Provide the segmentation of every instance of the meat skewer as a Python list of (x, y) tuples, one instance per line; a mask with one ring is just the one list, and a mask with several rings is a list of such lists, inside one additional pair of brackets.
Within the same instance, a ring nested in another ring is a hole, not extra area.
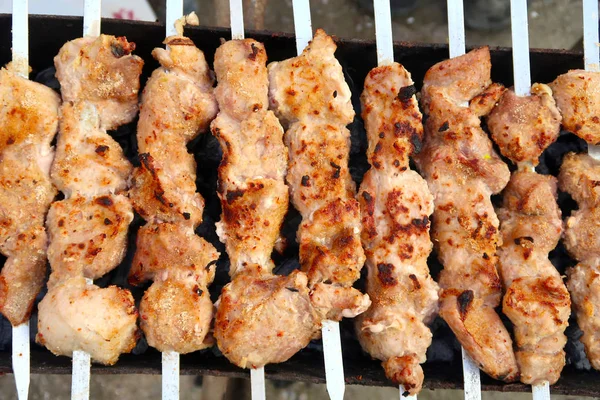
[(30, 350), (29, 319), (34, 301), (43, 285), (46, 273), (47, 255), (47, 236), (44, 224), (46, 213), (57, 192), (50, 180), (49, 171), (55, 149), (50, 145), (58, 130), (58, 110), (61, 100), (51, 89), (41, 84), (28, 81), (29, 72), (28, 55), (28, 1), (13, 1), (12, 25), (13, 29), (12, 63), (0, 70), (0, 95), (2, 102), (0, 109), (0, 201), (0, 251), (7, 259), (0, 273), (0, 311), (12, 324), (12, 356), (13, 370), (19, 399), (27, 399), (30, 381)]
[[(229, 0), (230, 22), (232, 40), (244, 40), (244, 33), (243, 0)], [(265, 391), (265, 387), (264, 366), (253, 368), (250, 369), (251, 383), (251, 395), (253, 400), (264, 400), (266, 396)]]
[[(89, 388), (91, 363), (90, 355), (82, 350), (74, 350), (72, 357), (72, 399), (83, 400), (89, 399)], [(97, 37), (100, 35), (101, 8), (101, 0), (84, 0), (83, 35)], [(93, 284), (93, 280), (85, 276), (86, 284)]]
[[(463, 0), (447, 0), (448, 28), (449, 52), (450, 59), (465, 54), (465, 40), (464, 11)], [(465, 400), (477, 400), (481, 399), (481, 393), (480, 370), (463, 346), (461, 346), (461, 350), (463, 370), (464, 394)]]
[[(221, 221), (217, 223), (217, 232), (229, 255), (231, 282), (223, 288), (217, 306), (214, 334), (221, 352), (235, 365), (253, 370), (262, 369), (266, 364), (284, 362), (310, 342), (318, 333), (321, 318), (312, 303), (305, 272), (295, 271), (287, 276), (274, 275), (271, 254), (279, 235), (284, 216), (287, 211), (289, 196), (284, 180), (287, 167), (288, 153), (283, 141), (283, 129), (272, 111), (268, 110), (268, 80), (266, 64), (267, 57), (263, 44), (251, 39), (234, 39), (223, 44), (216, 50), (214, 65), (218, 83), (215, 93), (220, 109), (218, 116), (211, 124), (211, 131), (221, 144), (223, 156), (219, 169), (218, 193), (222, 208)], [(253, 399), (264, 398), (264, 376), (261, 370), (253, 375)]]
[[(342, 399), (345, 391), (345, 386), (339, 322), (327, 319), (322, 322), (322, 339), (324, 355), (326, 385), (328, 393), (331, 399)], [(299, 56), (309, 44), (313, 37), (311, 13), (309, 0), (292, 0), (294, 19), (294, 25), (296, 41), (297, 53)]]
[(133, 218), (132, 206), (124, 195), (132, 168), (119, 145), (106, 132), (132, 120), (137, 112), (139, 78), (143, 64), (141, 59), (130, 54), (136, 46), (125, 39), (99, 34), (99, 5), (86, 4), (84, 26), (88, 27), (87, 36), (67, 43), (62, 47), (55, 60), (63, 101), (61, 122), (56, 154), (51, 172), (52, 181), (66, 198), (52, 204), (47, 221), (50, 242), (48, 256), (52, 269), (47, 294), (39, 305), (37, 341), (56, 354), (74, 356), (72, 398), (89, 398), (89, 358), (104, 364), (114, 364), (121, 353), (128, 352), (134, 347), (138, 337), (137, 314), (131, 292), (114, 286), (102, 289), (85, 280), (100, 277), (118, 265), (125, 255), (128, 226)]
[(410, 75), (402, 65), (393, 62), (393, 46), (391, 38), (391, 21), (389, 17), (389, 1), (375, 1), (378, 65), (368, 74), (361, 99), (363, 117), (369, 141), (368, 156), (371, 168), (365, 175), (357, 196), (361, 204), (363, 228), (362, 239), (367, 259), (368, 274), (367, 291), (373, 303), (367, 311), (356, 318), (357, 335), (364, 349), (381, 361), (388, 377), (399, 384), (400, 396), (410, 393), (413, 400), (422, 387), (423, 373), (419, 363), (425, 361), (425, 352), (431, 343), (432, 335), (426, 325), (434, 318), (438, 307), (438, 287), (429, 274), (427, 258), (432, 248), (429, 232), (429, 217), (433, 211), (433, 198), (424, 179), (409, 168), (409, 156), (419, 149), (423, 134), (422, 120)]
[[(183, 33), (183, 23), (198, 23), (197, 16), (193, 14), (173, 21), (173, 28), (167, 28), (166, 49), (156, 48), (152, 53), (161, 65), (150, 77), (143, 92), (137, 134), (140, 166), (134, 170), (130, 195), (135, 209), (148, 223), (138, 231), (136, 251), (129, 277), (130, 284), (137, 285), (151, 278), (154, 282), (147, 290), (140, 304), (140, 324), (149, 345), (162, 352), (162, 399), (179, 399), (179, 354), (193, 352), (207, 347), (212, 344), (207, 336), (213, 315), (213, 305), (207, 288), (214, 278), (215, 266), (219, 254), (212, 245), (196, 235), (193, 230), (202, 222), (204, 200), (196, 190), (196, 164), (192, 155), (187, 152), (186, 144), (205, 131), (219, 110), (212, 89), (213, 77), (202, 52)], [(174, 0), (167, 6), (181, 10), (181, 0)], [(174, 19), (174, 13), (167, 14)]]
[[(344, 79), (342, 68), (334, 56), (336, 46), (332, 38), (319, 29), (310, 43), (298, 57), (269, 64), (269, 99), (271, 107), (286, 127), (286, 142), (289, 148), (290, 159), (287, 177), (293, 203), (303, 217), (298, 233), (301, 268), (307, 273), (313, 301), (323, 317), (323, 339), (327, 386), (330, 398), (341, 399), (344, 393), (343, 364), (341, 358), (341, 345), (339, 337), (339, 321), (343, 317), (354, 317), (365, 311), (371, 303), (368, 297), (351, 287), (359, 277), (365, 258), (360, 241), (361, 228), (358, 202), (355, 198), (355, 186), (349, 174), (348, 163), (350, 140), (346, 125), (353, 121), (354, 113), (350, 99), (350, 90)], [(304, 22), (296, 19), (295, 24)]]
[[(491, 66), (489, 49), (485, 47), (434, 65), (426, 74), (421, 99), (423, 111), (428, 117), (425, 127), (425, 144), (422, 152), (416, 156), (417, 165), (426, 179), (435, 198), (435, 207), (432, 235), (439, 259), (444, 266), (439, 279), (441, 290), (440, 316), (447, 322), (464, 348), (489, 376), (510, 382), (519, 375), (510, 336), (494, 308), (500, 303), (501, 287), (496, 267), (497, 261), (496, 252), (501, 239), (497, 232), (499, 223), (489, 196), (501, 191), (509, 181), (509, 169), (495, 152), (489, 139), (480, 126), (479, 116), (487, 114), (495, 101), (487, 102), (497, 90), (497, 85), (492, 85), (490, 77)], [(472, 107), (463, 106), (468, 100)]]
[(513, 45), (513, 64), (515, 87), (505, 91), (488, 117), (488, 127), (502, 154), (518, 165), (519, 170), (513, 173), (504, 194), (503, 206), (497, 211), (501, 224), (502, 245), (498, 252), (500, 271), (506, 291), (503, 301), (503, 311), (513, 323), (516, 343), (516, 356), (522, 383), (531, 384), (534, 400), (550, 399), (549, 385), (557, 381), (565, 364), (564, 346), (566, 342), (565, 332), (570, 312), (570, 297), (560, 275), (548, 258), (548, 253), (557, 245), (563, 230), (560, 210), (556, 202), (556, 181), (554, 177), (538, 175), (534, 169), (542, 152), (557, 139), (560, 129), (560, 115), (548, 86), (541, 84), (531, 86), (529, 59), (527, 5), (526, 0), (511, 0), (511, 18)]
[(550, 84), (557, 106), (561, 113), (563, 128), (585, 140), (588, 144), (588, 154), (567, 153), (563, 160), (558, 178), (559, 187), (561, 191), (569, 193), (578, 204), (578, 210), (574, 211), (566, 220), (566, 227), (563, 242), (570, 255), (579, 262), (576, 266), (567, 270), (567, 287), (570, 293), (578, 324), (583, 333), (580, 340), (584, 345), (587, 356), (593, 368), (600, 370), (600, 339), (598, 334), (600, 327), (597, 316), (600, 305), (599, 290), (600, 263), (598, 239), (600, 232), (598, 228), (599, 208), (597, 198), (597, 181), (600, 177), (599, 127), (600, 103), (597, 96), (600, 91), (600, 76), (598, 62), (598, 2), (585, 0), (583, 4), (584, 22), (584, 54), (585, 70), (572, 70), (565, 74), (559, 76)]

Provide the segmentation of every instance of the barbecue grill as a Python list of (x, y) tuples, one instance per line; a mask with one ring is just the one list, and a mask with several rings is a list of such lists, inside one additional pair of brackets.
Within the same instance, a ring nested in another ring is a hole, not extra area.
[[(53, 58), (64, 43), (81, 36), (83, 19), (74, 17), (29, 16), (32, 78), (51, 86), (58, 84), (53, 78)], [(460, 346), (449, 329), (439, 318), (432, 327), (434, 342), (424, 366), (426, 388), (463, 388)], [(215, 232), (214, 223), (220, 216), (219, 202), (216, 193), (216, 171), (220, 158), (217, 140), (205, 134), (189, 146), (199, 163), (198, 188), (206, 200), (206, 219), (198, 229), (224, 254)], [(600, 396), (600, 382), (598, 372), (590, 370), (578, 339), (580, 334), (572, 318), (568, 331), (567, 364), (558, 383), (552, 386), (552, 392), (581, 396)], [(377, 386), (391, 386), (379, 364), (362, 351), (355, 337), (351, 320), (341, 323), (346, 384)], [(160, 24), (107, 19), (102, 21), (102, 33), (126, 37), (137, 45), (135, 53), (145, 60), (142, 84), (158, 65), (151, 55), (151, 50), (163, 42), (165, 26)], [(355, 109), (360, 110), (359, 98), (366, 74), (377, 64), (375, 41), (339, 40), (337, 54), (352, 90)], [(324, 383), (324, 376), (322, 347), (314, 342), (286, 363), (265, 366), (266, 377), (270, 379)], [(435, 63), (448, 58), (448, 45), (394, 42), (395, 59), (410, 71), (419, 90), (425, 73)], [(583, 53), (559, 50), (531, 50), (531, 77), (533, 82), (548, 82), (570, 69), (583, 68)], [(215, 349), (181, 356), (181, 373), (192, 375), (215, 375), (237, 377), (249, 377), (248, 371), (234, 367)], [(146, 347), (142, 341), (131, 354), (123, 355), (115, 367), (92, 366), (93, 373), (108, 374), (143, 373), (156, 374), (161, 373), (161, 356), (156, 350)], [(71, 359), (64, 357), (56, 357), (33, 342), (36, 325), (32, 322), (31, 373), (71, 374)], [(246, 35), (264, 43), (271, 62), (296, 56), (293, 35), (249, 30)], [(562, 155), (569, 151), (585, 151), (586, 143), (569, 134), (561, 136), (542, 156), (539, 171), (557, 175)], [(365, 156), (366, 139), (362, 121), (357, 116), (351, 127), (352, 138), (351, 171), (355, 181), (360, 182), (368, 166)], [(230, 29), (187, 27), (185, 32), (206, 55), (209, 65), (221, 38), (230, 39)], [(297, 213), (290, 211), (282, 228), (290, 245), (281, 256), (276, 256), (277, 273), (286, 273), (297, 267), (298, 249), (293, 240), (299, 220)], [(513, 85), (512, 52), (507, 48), (492, 48), (492, 80), (508, 86)], [(126, 281), (134, 249), (130, 248), (124, 262), (106, 277), (98, 281), (99, 286), (114, 284), (130, 288), (139, 301), (145, 288), (131, 288)], [(0, 319), (0, 373), (11, 373), (10, 324)], [(0, 62), (4, 65), (11, 60), (11, 15), (0, 15)], [(116, 131), (115, 136), (132, 162), (136, 163), (135, 126), (134, 122)], [(209, 287), (214, 302), (227, 281), (228, 260), (225, 254), (218, 262), (215, 283)], [(505, 384), (482, 375), (482, 389), (498, 391), (531, 391), (530, 386), (518, 383)], [(574, 263), (560, 245), (550, 256), (561, 273)], [(563, 196), (558, 200), (565, 217), (575, 206), (570, 198)], [(142, 221), (136, 220), (132, 226), (129, 243), (135, 243), (135, 234)], [(430, 268), (434, 277), (441, 268), (435, 258), (430, 257)]]

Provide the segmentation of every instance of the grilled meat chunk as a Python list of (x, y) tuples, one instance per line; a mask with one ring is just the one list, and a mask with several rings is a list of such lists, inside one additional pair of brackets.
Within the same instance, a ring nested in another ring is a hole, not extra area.
[(274, 266), (271, 260), (271, 253), (279, 234), (280, 228), (288, 206), (288, 189), (282, 178), (287, 168), (287, 151), (282, 141), (283, 131), (277, 119), (271, 111), (251, 113), (248, 118), (239, 122), (226, 113), (221, 113), (213, 122), (212, 132), (218, 139), (223, 150), (223, 157), (219, 170), (222, 213), (221, 221), (217, 223), (217, 232), (221, 241), (225, 244), (230, 260), (230, 272), (232, 276), (247, 266), (259, 265), (270, 273)]
[(422, 94), (422, 107), (429, 114), (425, 127), (425, 141), (423, 151), (415, 157), (418, 166), (427, 181), (435, 200), (434, 221), (432, 235), (443, 270), (440, 274), (440, 314), (454, 332), (463, 347), (489, 376), (510, 382), (518, 377), (518, 369), (510, 336), (495, 310), (501, 299), (501, 284), (496, 268), (497, 260), (496, 251), (502, 240), (498, 233), (499, 222), (489, 196), (501, 191), (508, 182), (510, 174), (507, 166), (494, 151), (491, 142), (481, 128), (478, 116), (465, 105), (491, 85), (490, 72), (491, 66), (489, 49), (485, 47), (435, 65), (426, 73)]
[(300, 56), (269, 64), (269, 98), (270, 108), (274, 110), (277, 116), (287, 128), (294, 123), (301, 121), (307, 124), (311, 121), (328, 122), (334, 125), (344, 126), (352, 122), (355, 114), (351, 101), (351, 91), (345, 80), (342, 68), (334, 54), (337, 47), (332, 37), (327, 35), (321, 28), (315, 32), (314, 38)]
[(297, 270), (286, 276), (277, 276), (260, 272), (260, 268), (243, 270), (236, 275), (231, 282), (223, 288), (215, 319), (214, 333), (221, 351), (233, 364), (243, 368), (258, 368), (270, 363), (277, 363), (286, 361), (300, 350), (308, 345), (309, 341), (317, 335), (319, 317), (312, 305), (307, 286), (306, 275)]
[(50, 166), (54, 157), (54, 150), (50, 145), (58, 129), (58, 111), (60, 103), (59, 97), (50, 89), (37, 83), (31, 82), (15, 74), (10, 65), (0, 71), (0, 252), (8, 258), (0, 274), (0, 312), (15, 326), (25, 322), (29, 317), (34, 301), (42, 286), (46, 273), (46, 259), (47, 239), (44, 222), (47, 211), (57, 192), (50, 180)]
[(112, 286), (101, 288), (85, 282), (84, 276), (71, 276), (59, 282), (50, 290), (39, 304), (37, 342), (45, 346), (56, 355), (72, 356), (74, 350), (86, 351), (94, 361), (108, 365), (114, 364), (121, 353), (128, 353), (134, 348), (139, 335), (136, 324), (138, 315), (131, 293), (127, 290)]
[(49, 284), (51, 288), (55, 282), (67, 277), (82, 275), (91, 279), (98, 279), (116, 267), (124, 258), (126, 251), (128, 227), (133, 219), (133, 212), (130, 202), (125, 196), (108, 194), (89, 198), (77, 195), (73, 197), (53, 203), (48, 214), (47, 225), (49, 236), (48, 258), (53, 269)]
[(560, 190), (569, 193), (580, 207), (566, 221), (566, 229), (564, 237), (564, 244), (570, 255), (578, 261), (583, 261), (590, 258), (600, 257), (600, 231), (598, 225), (600, 218), (600, 187), (597, 183), (600, 179), (600, 163), (590, 156), (585, 154), (568, 153), (564, 158), (558, 179)]
[(131, 164), (124, 156), (123, 151), (119, 145), (100, 125), (100, 115), (96, 107), (88, 102), (79, 102), (75, 104), (65, 103), (61, 109), (61, 128), (57, 143), (56, 159), (52, 166), (52, 175), (54, 184), (67, 198), (77, 194), (88, 197), (93, 197), (105, 192), (107, 188), (113, 193), (122, 192), (128, 187), (128, 180), (132, 170)]
[(570, 297), (559, 273), (549, 260), (547, 254), (556, 247), (563, 231), (561, 213), (556, 202), (556, 181), (554, 177), (540, 175), (534, 172), (522, 171), (514, 173), (504, 193), (503, 207), (498, 210), (503, 240), (503, 244), (498, 253), (500, 264), (500, 272), (506, 288), (506, 293), (503, 300), (503, 311), (513, 323), (516, 343), (516, 356), (520, 371), (522, 383), (535, 385), (545, 382), (553, 384), (558, 380), (565, 363), (565, 353), (563, 349), (567, 339), (563, 331), (567, 328), (570, 311)]
[(100, 127), (107, 130), (115, 129), (119, 126), (131, 122), (137, 113), (138, 107), (139, 78), (143, 65), (143, 60), (137, 56), (131, 54), (135, 49), (135, 44), (127, 41), (124, 37), (116, 37), (108, 35), (101, 35), (97, 37), (88, 36), (67, 42), (60, 50), (54, 60), (56, 68), (56, 76), (60, 82), (62, 99), (66, 103), (82, 101), (96, 108), (99, 117)]
[(559, 76), (550, 84), (556, 104), (562, 115), (562, 121), (563, 127), (591, 144), (600, 144), (600, 73), (580, 70), (572, 70), (567, 73)]
[(499, 147), (502, 154), (516, 163), (528, 161), (534, 165), (538, 164), (540, 156), (547, 147), (557, 139), (560, 131), (561, 116), (552, 97), (552, 92), (548, 86), (543, 84), (534, 84), (531, 89), (531, 96), (517, 96), (512, 89), (506, 90), (496, 106), (488, 116), (487, 123), (493, 139)]
[(143, 91), (142, 104), (138, 126), (138, 148), (140, 155), (141, 167), (135, 170), (131, 197), (137, 212), (147, 220), (156, 218), (162, 221), (179, 221), (183, 224), (191, 224), (195, 227), (201, 223), (204, 201), (200, 194), (196, 192), (196, 164), (193, 157), (187, 153), (186, 144), (193, 139), (201, 132), (205, 132), (218, 110), (212, 87), (213, 78), (203, 54), (188, 38), (180, 36), (166, 38), (165, 43), (169, 46), (168, 50), (158, 48), (153, 50), (153, 56), (161, 63), (161, 67), (155, 70)]

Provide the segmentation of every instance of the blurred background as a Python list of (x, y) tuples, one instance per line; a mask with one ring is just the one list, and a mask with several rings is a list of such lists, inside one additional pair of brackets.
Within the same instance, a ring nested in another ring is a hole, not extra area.
[[(530, 43), (532, 47), (569, 49), (580, 45), (582, 34), (582, 5), (580, 0), (529, 0)], [(391, 0), (394, 40), (436, 43), (447, 43), (447, 13), (445, 0)], [(329, 33), (342, 37), (368, 39), (374, 39), (375, 31), (372, 7), (372, 0), (310, 0), (313, 28), (322, 27)], [(464, 0), (465, 20), (467, 27), (467, 45), (511, 46), (509, 0)], [(292, 9), (292, 0), (244, 0), (245, 23), (248, 28), (292, 33), (294, 29)], [(229, 26), (229, 9), (227, 0), (186, 0), (186, 11), (195, 10), (199, 16), (201, 25), (210, 26)], [(149, 0), (158, 18), (164, 20), (164, 0)]]
[[(582, 27), (581, 0), (529, 0), (530, 47), (545, 48), (581, 49)], [(447, 43), (446, 4), (445, 0), (392, 0), (394, 40), (436, 43)], [(311, 0), (313, 28), (321, 27), (331, 34), (346, 38), (375, 39), (375, 30), (371, 0)], [(467, 29), (467, 45), (511, 46), (509, 0), (464, 0)], [(91, 399), (160, 399), (161, 379), (159, 375), (92, 375)], [(228, 378), (181, 376), (181, 400), (241, 400), (250, 399), (249, 381)], [(292, 0), (244, 0), (245, 23), (247, 28), (293, 33)], [(164, 0), (104, 0), (103, 17), (164, 21)], [(328, 398), (324, 385), (267, 381), (267, 397), (271, 400), (324, 400)], [(229, 8), (227, 0), (185, 0), (185, 12), (197, 12), (202, 26), (229, 26)], [(69, 399), (71, 377), (56, 375), (33, 375), (30, 399)], [(30, 0), (30, 9), (33, 13), (46, 14), (81, 15), (83, 2), (79, 0)], [(346, 400), (399, 398), (397, 388), (377, 388), (350, 386), (346, 390)], [(424, 390), (419, 399), (457, 400), (464, 398), (461, 390)], [(13, 375), (0, 376), (0, 399), (16, 399)], [(517, 400), (531, 399), (531, 393), (517, 394), (490, 393), (483, 393), (483, 399), (494, 400), (506, 399)], [(11, 0), (0, 0), (0, 12), (10, 13)], [(572, 396), (552, 396), (556, 399), (576, 399)]]

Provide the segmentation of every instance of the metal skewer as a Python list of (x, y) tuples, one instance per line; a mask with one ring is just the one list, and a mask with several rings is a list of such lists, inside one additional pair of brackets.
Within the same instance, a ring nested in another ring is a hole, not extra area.
[[(242, 0), (229, 0), (230, 10), (230, 21), (232, 40), (242, 40), (245, 38), (244, 29), (243, 6)], [(265, 400), (266, 396), (265, 389), (264, 366), (259, 368), (251, 368), (250, 372), (251, 382), (251, 396), (252, 400)]]
[[(448, 20), (449, 54), (450, 58), (456, 57), (465, 54), (466, 49), (465, 44), (464, 15), (463, 0), (447, 0)], [(480, 371), (478, 367), (461, 345), (463, 370), (464, 388), (464, 396), (465, 400), (481, 400), (481, 390)], [(467, 103), (462, 106), (468, 107)]]
[[(393, 38), (390, 4), (389, 0), (373, 0), (374, 9), (375, 25), (376, 38), (377, 60), (378, 66), (380, 66), (393, 63), (394, 59)], [(417, 400), (417, 395), (407, 396), (403, 396), (405, 389), (403, 385), (399, 385), (399, 398), (402, 400)]]
[[(529, 96), (531, 92), (530, 60), (529, 55), (529, 40), (528, 23), (527, 0), (511, 0), (511, 26), (513, 57), (514, 91), (517, 96)], [(534, 400), (550, 400), (550, 389), (548, 381), (538, 385), (532, 385), (532, 396)], [(536, 171), (531, 162), (519, 164), (519, 168), (527, 169), (531, 171)]]
[[(71, 400), (88, 400), (90, 389), (90, 377), (91, 361), (89, 353), (75, 349), (72, 356), (72, 373)], [(100, 35), (101, 17), (101, 0), (84, 0), (83, 35), (86, 36), (96, 37)], [(86, 278), (86, 284), (90, 285), (93, 284), (93, 280)]]
[[(178, 352), (172, 351), (166, 351), (162, 353), (161, 363), (162, 367), (162, 400), (178, 400), (180, 392), (180, 356)], [(166, 0), (166, 37), (180, 34), (176, 27), (176, 23), (183, 15), (183, 0)]]
[[(72, 374), (71, 397), (72, 400), (89, 400), (90, 384), (90, 377), (91, 361), (89, 353), (79, 350), (74, 350), (72, 357)], [(86, 278), (86, 284), (90, 285), (93, 284), (93, 280)]]
[[(598, 0), (583, 0), (583, 24), (584, 36), (583, 40), (584, 54), (584, 66), (586, 71), (592, 71), (596, 72), (600, 71), (598, 41), (599, 43), (598, 14)], [(596, 160), (600, 160), (600, 146), (588, 144), (588, 154)]]
[[(12, 61), (13, 71), (27, 80), (29, 76), (28, 49), (29, 44), (28, 39), (28, 0), (13, 0), (12, 5)], [(29, 320), (19, 325), (12, 327), (12, 366), (19, 400), (27, 400), (30, 383), (30, 349)]]
[[(322, 337), (327, 391), (331, 400), (339, 400), (343, 399), (345, 390), (345, 380), (344, 375), (339, 322), (325, 319), (322, 323)], [(299, 56), (312, 39), (313, 35), (309, 0), (292, 0), (296, 41), (297, 53)]]

